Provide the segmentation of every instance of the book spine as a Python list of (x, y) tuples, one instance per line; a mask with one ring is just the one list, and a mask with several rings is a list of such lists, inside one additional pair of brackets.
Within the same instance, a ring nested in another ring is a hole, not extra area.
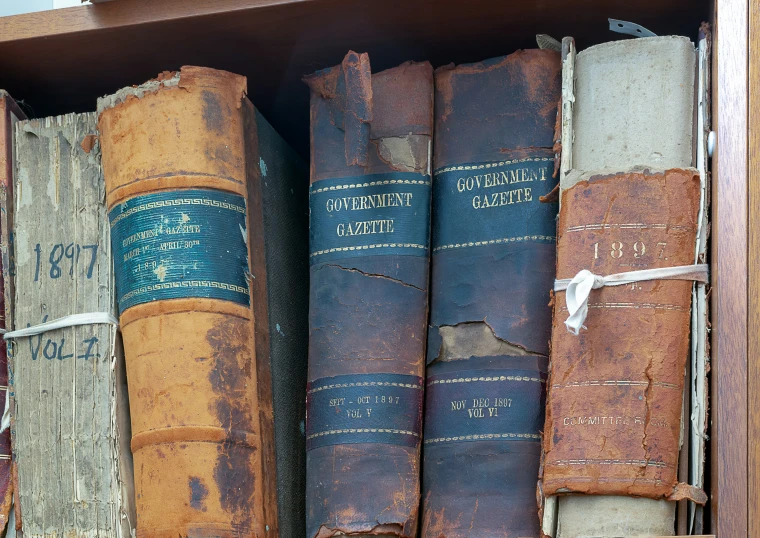
[(271, 412), (263, 405), (261, 423), (271, 429), (266, 433), (262, 427), (262, 444), (268, 443), (264, 468), (276, 467), (276, 473), (268, 473), (264, 479), (277, 481), (269, 485), (270, 491), (276, 486), (279, 534), (284, 537), (303, 538), (305, 531), (305, 402), (308, 344), (308, 196), (303, 187), (308, 177), (308, 166), (283, 140), (249, 101), (245, 99), (243, 107), (245, 125), (248, 196), (251, 287), (255, 324), (255, 346), (259, 401), (272, 401)]
[(116, 290), (128, 372), (137, 504), (137, 535), (151, 538), (199, 533), (226, 536), (278, 536), (277, 504), (270, 380), (258, 378), (266, 368), (256, 363), (255, 325), (249, 279), (250, 271), (248, 186), (244, 111), (246, 78), (210, 68), (184, 67), (178, 73), (167, 73), (139, 87), (127, 88), (99, 101), (103, 162), (116, 272)]
[(554, 132), (560, 93), (560, 58), (554, 51), (527, 50), (476, 64), (444, 67), (436, 71), (436, 109), (433, 201), (431, 308), (427, 360), (425, 431), (423, 455), (423, 537), (503, 536), (539, 536), (536, 491), (551, 320), (549, 289), (554, 278), (556, 202), (550, 200), (555, 185)]
[[(668, 250), (677, 245), (666, 236), (686, 232), (650, 226), (690, 218), (694, 193), (691, 186), (679, 191), (684, 198), (673, 198), (664, 206), (655, 199), (649, 206), (638, 203), (638, 192), (656, 192), (654, 184), (660, 183), (658, 196), (672, 196), (676, 172), (650, 177), (641, 170), (689, 169), (693, 161), (693, 124), (696, 50), (687, 37), (665, 36), (600, 44), (578, 53), (572, 66), (574, 73), (562, 93), (572, 101), (572, 132), (561, 142), (571, 156), (572, 167), (561, 178), (564, 223), (560, 223), (558, 275), (587, 268), (599, 274), (674, 265), (677, 257), (693, 264), (696, 247), (692, 230), (691, 259), (676, 248), (676, 253), (659, 252), (656, 243), (666, 242)], [(572, 450), (578, 460), (626, 460), (603, 469), (632, 469), (649, 454), (662, 460), (637, 467), (644, 481), (674, 478), (674, 474), (651, 475), (671, 464), (680, 439), (684, 364), (688, 349), (680, 339), (670, 340), (672, 362), (665, 371), (656, 367), (664, 342), (658, 334), (631, 347), (639, 330), (646, 334), (653, 326), (637, 322), (651, 316), (659, 323), (666, 321), (670, 336), (682, 333), (675, 310), (665, 312), (654, 306), (668, 304), (689, 310), (690, 302), (680, 303), (683, 297), (672, 295), (672, 282), (638, 288), (592, 291), (590, 315), (581, 336), (569, 340), (564, 324), (564, 291), (556, 294), (552, 370), (547, 411), (545, 447), (548, 478), (563, 477), (555, 463), (563, 460), (571, 439), (582, 427), (594, 432), (594, 437), (575, 444)], [(673, 532), (676, 503), (647, 497), (658, 497), (651, 488), (646, 496), (631, 497), (621, 476), (602, 474), (599, 481), (586, 480), (593, 496), (565, 494), (558, 497), (558, 537), (578, 536), (665, 535)], [(573, 413), (591, 420), (591, 426), (575, 426), (564, 402), (584, 401)], [(565, 211), (564, 205), (577, 187), (590, 197)], [(570, 374), (567, 353), (577, 357), (593, 357), (591, 368), (586, 361)], [(658, 408), (640, 416), (635, 399), (651, 404), (656, 394)], [(610, 177), (609, 191), (600, 191), (596, 176)], [(676, 432), (676, 446), (667, 446), (665, 431)], [(609, 203), (620, 209), (600, 216), (597, 212)], [(601, 448), (597, 440), (615, 438), (616, 442)], [(693, 179), (690, 170), (680, 173), (687, 184)], [(600, 316), (605, 322), (617, 320), (616, 327), (599, 325)], [(681, 379), (665, 392), (662, 383), (671, 384), (679, 374)], [(569, 257), (566, 248), (577, 248), (579, 252)], [(636, 222), (642, 227), (618, 227)], [(555, 491), (556, 480), (544, 493)], [(654, 384), (643, 392), (641, 383)], [(632, 220), (622, 221), (620, 210)], [(588, 258), (588, 246), (597, 250)], [(622, 382), (616, 388), (605, 381)], [(644, 356), (652, 357), (652, 370)], [(607, 486), (599, 489), (598, 484), (606, 480)], [(589, 226), (580, 231), (573, 226)], [(612, 245), (622, 249), (612, 253)]]
[(355, 535), (416, 536), (418, 523), (420, 454), (427, 293), (429, 262), (430, 176), (433, 94), (433, 73), (429, 63), (409, 63), (371, 76), (368, 55), (349, 52), (341, 65), (306, 77), (311, 90), (311, 126), (309, 367), (307, 393), (307, 537), (324, 537), (338, 532)]
[[(13, 326), (13, 306), (14, 292), (13, 283), (14, 263), (12, 250), (13, 196), (13, 168), (15, 148), (13, 142), (13, 133), (15, 124), (26, 118), (10, 96), (0, 90), (0, 272), (0, 285), (2, 292), (0, 299), (0, 311), (3, 315), (0, 321), (0, 328), (10, 330)], [(13, 494), (11, 429), (10, 424), (0, 424), (0, 532), (3, 532), (9, 520)], [(0, 409), (11, 409), (9, 385), (7, 344), (4, 340), (0, 345)]]
[[(30, 337), (15, 337), (12, 350), (13, 388), (15, 399), (14, 454), (18, 470), (18, 497), (25, 536), (92, 535), (127, 538), (131, 533), (130, 499), (121, 495), (131, 481), (131, 454), (121, 452), (117, 405), (119, 387), (116, 374), (118, 358), (116, 328), (106, 323), (49, 330)], [(15, 285), (14, 328), (23, 328), (75, 314), (114, 313), (113, 272), (95, 113), (22, 121), (16, 124), (15, 211)]]
[[(564, 292), (557, 292), (552, 343), (552, 377), (547, 415), (545, 450), (543, 485), (545, 494), (580, 493), (599, 495), (632, 495), (657, 499), (670, 497), (676, 488), (685, 363), (688, 355), (692, 282), (654, 280), (594, 291), (589, 302), (589, 313), (582, 338), (570, 333), (563, 325), (568, 315)], [(606, 176), (592, 176), (563, 192), (559, 226), (557, 278), (571, 278), (583, 268), (602, 275), (645, 269), (693, 264), (700, 194), (699, 174), (695, 171), (673, 169), (662, 173), (629, 173)]]

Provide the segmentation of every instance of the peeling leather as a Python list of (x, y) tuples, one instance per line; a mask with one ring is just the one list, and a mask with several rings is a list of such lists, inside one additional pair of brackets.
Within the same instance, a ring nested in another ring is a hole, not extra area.
[[(526, 242), (437, 251), (432, 255), (431, 306), (427, 361), (427, 377), (452, 369), (491, 371), (495, 368), (504, 371), (532, 359), (537, 374), (545, 373), (551, 325), (551, 310), (547, 307), (550, 287), (555, 275), (555, 247), (553, 243)], [(474, 64), (440, 67), (436, 72), (436, 120), (434, 161), (436, 169), (454, 165), (539, 157), (554, 158), (554, 135), (560, 89), (560, 56), (554, 51), (526, 50)], [(429, 538), (495, 538), (539, 536), (535, 489), (539, 465), (540, 441), (480, 440), (424, 446), (422, 537)], [(433, 215), (433, 218), (457, 218), (457, 215)], [(542, 401), (535, 400), (535, 407), (542, 407)], [(548, 225), (553, 228), (553, 215)]]
[[(378, 255), (336, 259), (311, 265), (310, 298), (309, 381), (344, 374), (390, 373), (423, 376), (429, 263), (427, 256)], [(367, 55), (350, 52), (342, 64), (304, 77), (311, 90), (311, 184), (327, 179), (397, 171), (429, 174), (428, 157), (433, 118), (433, 75), (430, 63), (408, 63), (370, 76)], [(321, 446), (307, 452), (307, 537), (325, 538), (342, 534), (415, 537), (418, 527), (420, 460), (419, 448), (376, 443)], [(359, 129), (349, 116), (367, 119)]]
[[(678, 484), (677, 475), (685, 364), (689, 351), (690, 312), (692, 283), (682, 281), (652, 281), (592, 291), (586, 327), (578, 337), (568, 333), (563, 324), (567, 316), (564, 291), (555, 293), (552, 358), (544, 440), (543, 494), (574, 493), (641, 496), (656, 499), (691, 498), (699, 503), (703, 496)], [(693, 264), (700, 191), (698, 171), (675, 169), (662, 172), (639, 171), (591, 177), (563, 192), (559, 224), (557, 278), (572, 278), (579, 270), (588, 269), (597, 274)]]
[[(241, 537), (277, 534), (276, 494), (271, 490), (275, 464), (265, 466), (272, 440), (262, 441), (262, 436), (271, 434), (265, 416), (271, 414), (271, 400), (258, 398), (253, 308), (228, 301), (195, 298), (157, 301), (127, 308), (120, 317), (125, 350), (132, 422), (138, 537), (214, 536)], [(133, 95), (101, 112), (99, 126), (108, 201), (110, 207), (129, 197), (150, 192), (194, 187), (219, 189), (247, 197), (246, 152), (243, 106), (247, 79), (231, 73), (198, 67), (182, 67), (177, 85), (159, 85), (157, 90), (138, 97)], [(174, 80), (176, 73), (165, 73), (162, 80)]]

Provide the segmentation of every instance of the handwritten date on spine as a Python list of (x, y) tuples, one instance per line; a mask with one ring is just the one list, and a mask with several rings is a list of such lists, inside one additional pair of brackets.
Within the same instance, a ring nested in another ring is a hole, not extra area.
[[(62, 361), (75, 357), (83, 360), (98, 359), (98, 347), (99, 339), (93, 335), (73, 344), (67, 342), (65, 337), (57, 338), (52, 338), (45, 336), (45, 333), (28, 338), (31, 356), (33, 361), (43, 358), (51, 361), (55, 359)], [(48, 315), (43, 317), (42, 324), (48, 321)], [(27, 327), (32, 326), (27, 322)]]
[(81, 262), (87, 265), (84, 269), (86, 279), (92, 279), (94, 268), (97, 261), (98, 244), (83, 245), (71, 242), (67, 244), (59, 243), (43, 248), (41, 244), (37, 243), (34, 249), (36, 257), (34, 282), (38, 281), (46, 276), (52, 279), (57, 279), (67, 273), (70, 278), (74, 278), (74, 272)]

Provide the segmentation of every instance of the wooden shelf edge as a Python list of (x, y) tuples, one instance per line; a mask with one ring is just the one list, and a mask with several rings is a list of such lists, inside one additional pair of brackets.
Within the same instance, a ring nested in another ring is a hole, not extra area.
[(157, 23), (286, 5), (314, 1), (309, 0), (131, 0), (119, 2), (109, 2), (2, 17), (0, 17), (0, 43), (98, 31), (143, 24)]
[(716, 0), (715, 48), (713, 54), (713, 130), (717, 131), (716, 153), (713, 157), (712, 254), (712, 345), (710, 405), (712, 429), (711, 434), (711, 531), (721, 538), (757, 536), (749, 532), (748, 476), (748, 268), (749, 207), (748, 202), (748, 34), (750, 3), (746, 0)]

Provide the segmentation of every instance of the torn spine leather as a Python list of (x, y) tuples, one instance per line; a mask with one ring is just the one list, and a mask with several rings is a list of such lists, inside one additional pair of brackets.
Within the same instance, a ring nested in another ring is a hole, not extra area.
[(431, 308), (427, 360), (425, 440), (423, 451), (423, 512), (422, 535), (428, 538), (482, 536), (539, 536), (535, 491), (538, 468), (551, 321), (550, 290), (554, 279), (556, 202), (548, 201), (557, 181), (554, 176), (557, 109), (560, 97), (560, 54), (551, 50), (527, 50), (479, 63), (439, 68), (436, 72), (436, 117)]
[(340, 534), (416, 537), (418, 523), (423, 377), (428, 293), (431, 141), (433, 126), (433, 75), (430, 63), (410, 63), (372, 75), (368, 55), (348, 52), (342, 64), (304, 78), (311, 90), (311, 121), (309, 381), (307, 389), (307, 536), (323, 538)]
[[(566, 110), (574, 115), (562, 121), (572, 128), (563, 133), (563, 154), (571, 157), (567, 167), (563, 161), (562, 192), (573, 188), (579, 178), (585, 180), (595, 175), (613, 179), (631, 177), (616, 172), (639, 173), (645, 182), (648, 172), (632, 170), (636, 165), (657, 169), (686, 168), (692, 165), (691, 127), (693, 102), (694, 50), (685, 38), (662, 37), (604, 44), (582, 52), (575, 62), (566, 61), (563, 93)], [(605, 536), (647, 533), (672, 534), (674, 503), (617, 496), (564, 496), (559, 498), (558, 529), (551, 528), (551, 518), (545, 518), (545, 532), (559, 536), (572, 536), (584, 533)], [(551, 447), (555, 437), (562, 445), (564, 426), (558, 425), (556, 416), (547, 416), (545, 447)], [(696, 181), (696, 192), (680, 202), (682, 208), (692, 207), (696, 212), (704, 201), (700, 191), (698, 173), (687, 170)], [(686, 331), (681, 337), (682, 363), (673, 365), (673, 375), (683, 377), (683, 367), (688, 349), (688, 318), (682, 324)], [(615, 108), (614, 100), (631, 93), (633, 116), (628, 116)], [(678, 452), (681, 427), (679, 418), (675, 427), (676, 438), (670, 441), (669, 453)], [(678, 395), (670, 403), (672, 415), (680, 415), (682, 397)], [(555, 340), (558, 334), (556, 317), (567, 317), (558, 310), (565, 302), (561, 295), (555, 305)], [(552, 377), (556, 374), (563, 380), (561, 361), (553, 360)], [(593, 443), (586, 446), (588, 453), (573, 459), (579, 461), (594, 456)], [(554, 355), (564, 353), (562, 343), (553, 342)], [(691, 257), (683, 257), (683, 263), (693, 263), (694, 241), (691, 242)], [(552, 391), (551, 387), (548, 412), (555, 412)], [(642, 244), (632, 239), (626, 244), (629, 250)], [(593, 342), (593, 331), (580, 338), (586, 342)], [(583, 107), (593, 95), (598, 105)], [(544, 467), (544, 479), (557, 470)], [(611, 230), (598, 232), (606, 239), (615, 232)], [(671, 170), (658, 177), (664, 178), (680, 172)], [(609, 482), (596, 493), (610, 492)], [(694, 490), (685, 493), (702, 498), (701, 492)], [(691, 302), (690, 297), (682, 307), (688, 313)], [(682, 495), (686, 491), (679, 487), (672, 498)], [(661, 58), (653, 67), (649, 64), (654, 56)], [(543, 492), (555, 492), (544, 482)], [(621, 516), (631, 523), (621, 528)], [(629, 191), (622, 181), (620, 195)], [(695, 235), (698, 217), (695, 213), (693, 225)], [(651, 76), (642, 76), (648, 69), (653, 69)], [(577, 444), (579, 453), (583, 451), (583, 443)], [(650, 442), (655, 445), (657, 436), (653, 435)], [(628, 76), (627, 72), (636, 73), (635, 79)], [(586, 402), (593, 402), (594, 398), (587, 395)], [(612, 459), (636, 460), (620, 456)], [(601, 295), (609, 293), (602, 290), (594, 293)], [(559, 259), (558, 271), (564, 267)], [(643, 235), (656, 233), (642, 230)], [(651, 488), (648, 494), (657, 496)]]

